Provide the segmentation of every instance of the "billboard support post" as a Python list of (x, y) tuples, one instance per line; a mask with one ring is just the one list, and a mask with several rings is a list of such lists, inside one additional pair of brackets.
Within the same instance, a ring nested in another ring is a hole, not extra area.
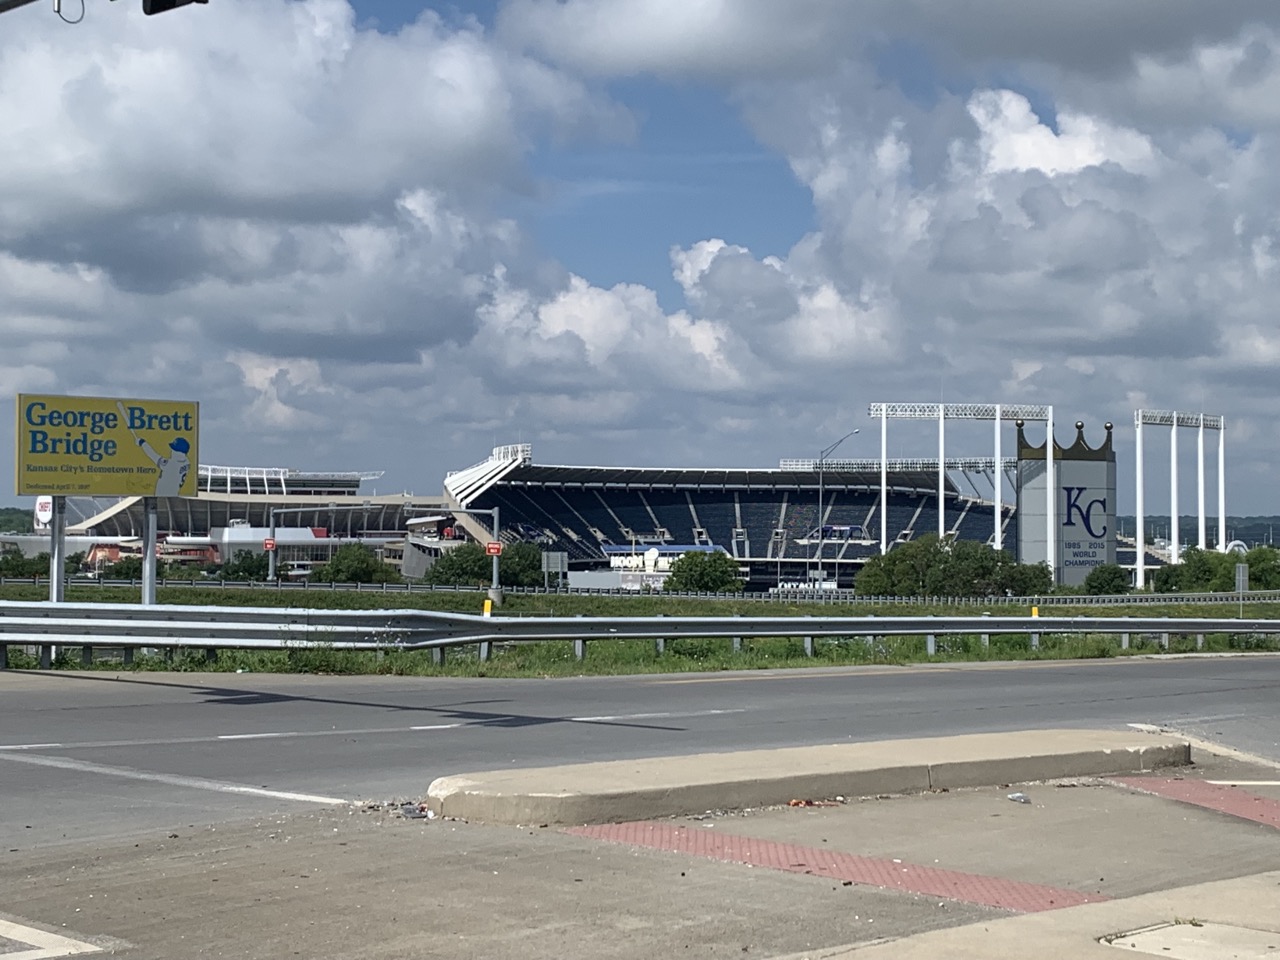
[(65, 554), (66, 502), (64, 496), (54, 496), (53, 501), (53, 513), (50, 523), (51, 540), (50, 557), (50, 591), (49, 598), (51, 603), (60, 603), (65, 601)]
[[(275, 582), (277, 575), (277, 568), (276, 551), (272, 550), (268, 552), (268, 568), (267, 581), (270, 583)], [(277, 511), (276, 507), (270, 510), (269, 533), (269, 537), (272, 541), (276, 541), (277, 531), (277, 523), (276, 521)]]
[(157, 532), (157, 497), (143, 497), (144, 513), (142, 580), (141, 601), (143, 605), (152, 605), (156, 603), (158, 537)]
[[(492, 576), (491, 587), (489, 591), (489, 597), (497, 606), (502, 603), (502, 596), (499, 575), (499, 563), (500, 557), (495, 554), (492, 558)], [(493, 521), (492, 534), (494, 539), (500, 541), (499, 509), (496, 505), (491, 511)]]

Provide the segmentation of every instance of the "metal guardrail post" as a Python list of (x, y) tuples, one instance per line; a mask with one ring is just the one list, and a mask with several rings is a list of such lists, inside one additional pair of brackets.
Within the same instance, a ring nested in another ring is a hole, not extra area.
[(581, 661), (585, 660), (586, 646), (586, 640), (576, 639), (574, 642), (574, 655), (576, 660)]
[(443, 667), (446, 663), (446, 649), (442, 647), (436, 647), (431, 649), (431, 661), (434, 666)]
[(926, 636), (926, 652), (929, 657), (934, 657), (937, 653), (937, 643), (935, 635), (931, 633)]
[(1205, 644), (1205, 636), (1202, 632), (1196, 635), (1196, 649), (1199, 651), (1203, 651)]
[(0, 643), (0, 670), (7, 670), (9, 666), (8, 657), (8, 645), (6, 644)]
[(40, 645), (39, 664), (40, 670), (51, 670), (53, 661), (53, 645), (45, 644)]
[(1126, 632), (1121, 635), (1121, 650), (1127, 650), (1130, 648), (1130, 634)]
[(478, 657), (481, 662), (489, 662), (492, 658), (492, 649), (493, 645), (491, 641), (481, 641), (479, 645)]
[(1170, 634), (1167, 632), (1162, 632), (1160, 641), (1162, 648), (1167, 651), (1170, 645)]
[(814, 637), (810, 635), (804, 637), (804, 652), (805, 656), (811, 658), (815, 655)]
[(666, 638), (655, 638), (655, 653), (659, 656), (664, 655), (666, 650)]
[(123, 649), (123, 656), (122, 658), (123, 666), (128, 667), (132, 666), (134, 664), (135, 656), (135, 650), (131, 647), (127, 647)]
[(81, 663), (83, 667), (91, 667), (94, 660), (94, 651), (92, 646), (87, 645), (82, 648)]

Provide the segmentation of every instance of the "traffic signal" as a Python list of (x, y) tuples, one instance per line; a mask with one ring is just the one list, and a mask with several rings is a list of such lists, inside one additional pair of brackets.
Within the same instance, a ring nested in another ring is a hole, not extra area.
[(164, 12), (192, 3), (208, 3), (208, 0), (143, 0), (143, 13), (148, 16)]

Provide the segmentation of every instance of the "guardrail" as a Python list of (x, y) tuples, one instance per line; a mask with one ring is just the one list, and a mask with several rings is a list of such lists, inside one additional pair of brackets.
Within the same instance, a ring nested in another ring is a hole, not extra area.
[(449, 647), (480, 645), (481, 658), (489, 658), (493, 644), (573, 640), (580, 658), (589, 640), (654, 640), (662, 650), (666, 641), (690, 638), (742, 638), (803, 637), (807, 654), (812, 655), (814, 637), (926, 636), (929, 655), (935, 654), (937, 636), (980, 635), (986, 643), (991, 635), (1028, 634), (1034, 648), (1042, 634), (1119, 634), (1126, 647), (1131, 634), (1157, 634), (1167, 647), (1170, 634), (1196, 635), (1201, 646), (1205, 634), (1280, 634), (1280, 620), (1228, 618), (962, 616), (956, 617), (913, 616), (651, 617), (493, 617), (414, 610), (344, 611), (285, 608), (25, 602), (0, 601), (0, 666), (6, 665), (8, 646), (39, 646), (42, 666), (51, 666), (54, 647), (82, 647), (89, 661), (95, 646), (124, 649), (127, 661), (136, 648), (204, 648), (212, 658), (219, 649), (291, 649), (319, 647), (356, 650), (433, 650), (438, 661)]
[[(963, 597), (905, 597), (861, 595), (852, 590), (806, 590), (757, 593), (730, 593), (663, 591), (649, 593), (620, 588), (575, 588), (503, 587), (504, 592), (512, 594), (717, 599), (731, 599), (762, 603), (849, 604), (884, 606), (906, 605), (951, 607), (966, 606), (981, 608), (1009, 606), (1105, 606), (1155, 604), (1211, 604), (1280, 602), (1280, 590), (1212, 593), (1137, 593), (1114, 595), (1070, 595)], [(183, 580), (160, 580), (158, 586), (221, 590), (266, 590), (303, 593), (315, 591), (391, 593), (486, 592), (488, 587), (465, 585), (440, 585), (417, 583), (319, 583), (283, 580), (272, 582), (223, 581), (215, 579)], [(140, 587), (140, 580), (106, 580), (94, 578), (69, 578), (68, 587)], [(48, 586), (48, 578), (0, 578), (0, 585)]]

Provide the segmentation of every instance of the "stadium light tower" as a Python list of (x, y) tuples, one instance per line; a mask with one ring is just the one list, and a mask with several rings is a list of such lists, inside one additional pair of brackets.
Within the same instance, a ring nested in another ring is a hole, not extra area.
[[(169, 11), (193, 3), (207, 4), (210, 0), (142, 0), (143, 12), (148, 16)], [(0, 14), (36, 2), (36, 0), (0, 0)], [(62, 10), (62, 0), (52, 0), (53, 11), (61, 16)], [(78, 23), (78, 20), (69, 22)]]
[(175, 9), (175, 8), (193, 3), (207, 4), (209, 0), (143, 0), (143, 10), (144, 14), (149, 16)]
[[(818, 532), (818, 582), (820, 586), (824, 582), (823, 567), (823, 559), (825, 523), (825, 516), (824, 469), (825, 459), (845, 440), (860, 432), (860, 428), (855, 428), (820, 452), (818, 460), (819, 487)], [(838, 587), (838, 565), (836, 575)]]

